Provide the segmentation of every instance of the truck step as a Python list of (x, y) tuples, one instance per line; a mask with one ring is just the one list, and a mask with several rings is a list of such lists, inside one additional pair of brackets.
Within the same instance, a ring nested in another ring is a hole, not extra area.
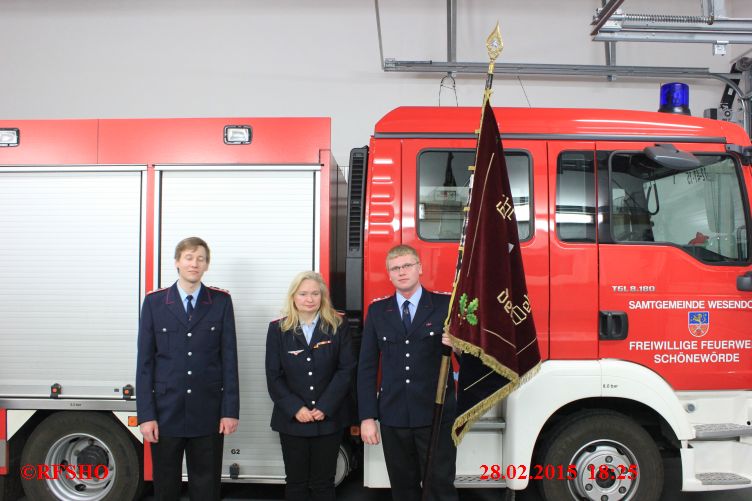
[(484, 480), (480, 479), (480, 474), (478, 475), (460, 475), (456, 476), (454, 484), (456, 488), (502, 488), (506, 487), (506, 482), (503, 480), (490, 480), (492, 479)]
[(695, 425), (694, 427), (697, 439), (717, 439), (734, 438), (744, 436), (752, 436), (752, 426), (748, 426), (729, 423), (719, 423), (715, 424), (709, 424)]
[(471, 425), (471, 431), (500, 431), (505, 429), (506, 425), (505, 420), (498, 418), (482, 418), (477, 421)]
[(752, 483), (751, 479), (734, 473), (718, 472), (708, 472), (706, 473), (701, 473), (696, 475), (696, 478), (701, 481), (703, 485), (744, 485)]

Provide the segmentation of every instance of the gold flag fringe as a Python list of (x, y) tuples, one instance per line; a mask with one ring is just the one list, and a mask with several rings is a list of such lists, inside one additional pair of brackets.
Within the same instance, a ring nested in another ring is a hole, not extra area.
[[(451, 334), (448, 334), (454, 346), (467, 353), (481, 359), (484, 365), (509, 380), (509, 383), (496, 391), (491, 395), (478, 403), (456, 418), (452, 428), (452, 437), (456, 447), (458, 446), (473, 423), (499, 402), (535, 376), (540, 369), (541, 361), (524, 374), (520, 375), (511, 369), (505, 366), (478, 346), (457, 338)], [(463, 426), (462, 430), (457, 436), (457, 430)]]

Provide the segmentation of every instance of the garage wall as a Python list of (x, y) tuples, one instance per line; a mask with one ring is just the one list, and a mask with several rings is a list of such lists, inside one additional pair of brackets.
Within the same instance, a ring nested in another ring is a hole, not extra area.
[[(437, 105), (441, 74), (385, 73), (381, 71), (373, 0), (262, 0), (3, 0), (0, 4), (0, 47), (3, 53), (0, 77), (0, 118), (60, 118), (252, 116), (333, 116), (333, 150), (339, 164), (347, 164), (349, 149), (366, 143), (376, 121), (389, 110), (400, 105)], [(603, 44), (589, 40), (590, 21), (601, 0), (495, 0), (458, 0), (458, 61), (486, 61), (484, 41), (498, 18), (506, 46), (500, 62), (583, 64), (605, 64)], [(660, 80), (618, 80), (541, 77), (496, 77), (494, 105), (549, 107), (617, 107), (656, 110)], [(446, 60), (446, 2), (442, 0), (380, 0), (384, 56), (404, 60)], [(616, 61), (620, 65), (658, 65), (706, 67), (727, 73), (732, 59), (752, 46), (732, 45), (726, 57), (714, 57), (709, 44), (618, 43)], [(700, 0), (627, 0), (623, 7), (630, 13), (700, 14)], [(690, 82), (692, 114), (701, 116), (704, 108), (717, 105), (724, 86), (717, 81)], [(480, 105), (483, 76), (457, 76), (457, 99), (460, 106)], [(752, 1), (726, 0), (727, 15), (752, 18)], [(455, 105), (454, 95), (444, 88), (441, 105)]]

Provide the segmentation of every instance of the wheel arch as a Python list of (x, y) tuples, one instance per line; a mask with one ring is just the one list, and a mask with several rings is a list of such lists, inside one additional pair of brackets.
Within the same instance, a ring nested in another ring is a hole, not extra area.
[[(111, 484), (100, 494), (94, 493), (92, 498), (101, 499), (125, 499), (122, 489), (127, 485), (132, 487), (133, 499), (137, 499), (143, 486), (143, 458), (142, 445), (116, 416), (110, 411), (80, 410), (64, 410), (58, 411), (37, 412), (33, 417), (36, 424), (30, 429), (21, 454), (21, 463), (26, 464), (68, 463), (55, 457), (48, 462), (49, 454), (57, 454), (58, 446), (61, 438), (70, 436), (77, 440), (88, 436), (94, 439), (90, 445), (99, 445), (101, 451), (103, 447), (107, 456), (100, 458), (114, 461), (116, 472)], [(53, 485), (66, 483), (66, 487), (42, 487), (49, 484), (41, 481), (24, 482), (24, 490), (29, 499), (48, 499), (57, 498), (70, 488), (61, 476)], [(68, 459), (69, 450), (62, 459)], [(76, 479), (74, 483), (87, 483)], [(33, 424), (31, 420), (24, 425)]]
[(139, 440), (140, 432), (135, 432), (131, 430), (117, 412), (108, 410), (37, 410), (34, 414), (23, 426), (19, 432), (25, 431), (26, 438), (41, 424), (48, 419), (54, 416), (67, 415), (81, 415), (82, 413), (103, 416), (114, 424), (123, 434), (128, 436), (136, 449), (137, 453), (143, 457), (143, 442)]
[[(576, 465), (576, 475), (565, 479), (546, 477), (537, 481), (537, 486), (545, 499), (579, 499), (585, 496), (592, 499), (659, 500), (664, 486), (663, 461), (657, 442), (646, 427), (631, 416), (611, 409), (596, 408), (578, 410), (561, 420), (551, 428), (550, 433), (541, 443), (540, 464), (567, 465), (567, 472), (572, 465)], [(596, 467), (600, 473), (598, 478), (593, 477)], [(602, 477), (604, 467), (607, 476)]]
[(602, 397), (600, 398), (587, 398), (572, 402), (558, 409), (546, 422), (542, 428), (534, 447), (533, 458), (537, 458), (540, 448), (550, 435), (553, 430), (562, 423), (575, 418), (581, 414), (609, 411), (624, 415), (645, 429), (654, 440), (678, 451), (680, 444), (675, 432), (663, 415), (641, 402), (624, 398)]
[[(504, 437), (504, 463), (530, 466), (534, 450), (539, 443), (543, 432), (555, 425), (562, 415), (570, 414), (581, 408), (604, 409), (623, 413), (637, 411), (649, 422), (657, 424), (661, 430), (661, 435), (665, 437), (675, 446), (682, 440), (693, 437), (693, 431), (685, 416), (685, 412), (673, 389), (656, 373), (642, 366), (629, 362), (611, 359), (586, 361), (545, 361), (538, 374), (511, 394), (503, 404), (507, 425)], [(516, 490), (524, 489), (528, 483), (528, 479), (507, 479), (509, 488)]]

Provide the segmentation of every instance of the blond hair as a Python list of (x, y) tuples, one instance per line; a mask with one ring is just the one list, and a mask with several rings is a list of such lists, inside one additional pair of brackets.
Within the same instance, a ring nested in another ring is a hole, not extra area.
[(206, 262), (209, 263), (210, 261), (210, 250), (208, 244), (202, 239), (198, 237), (189, 237), (180, 241), (176, 246), (174, 255), (175, 261), (179, 260), (183, 252), (187, 250), (194, 250), (199, 247), (203, 247), (206, 251)]
[(387, 268), (389, 261), (398, 257), (409, 255), (416, 257), (416, 262), (420, 263), (420, 259), (416, 249), (411, 246), (402, 244), (391, 248), (388, 252), (386, 258), (386, 262)]
[(312, 271), (304, 271), (295, 276), (291, 283), (287, 293), (284, 307), (282, 312), (284, 317), (280, 322), (281, 331), (288, 331), (297, 329), (300, 325), (300, 317), (294, 303), (294, 298), (295, 294), (305, 280), (311, 280), (317, 283), (321, 291), (321, 302), (319, 308), (319, 321), (323, 332), (334, 334), (341, 323), (342, 319), (333, 307), (331, 303), (328, 289), (323, 278), (319, 273)]

